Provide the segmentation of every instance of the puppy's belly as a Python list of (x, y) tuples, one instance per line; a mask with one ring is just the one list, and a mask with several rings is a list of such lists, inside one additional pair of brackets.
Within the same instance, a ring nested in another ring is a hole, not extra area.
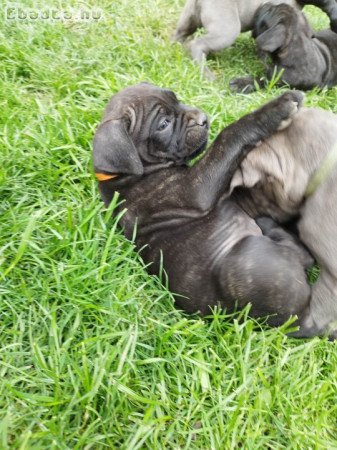
[(258, 236), (262, 235), (262, 231), (258, 226), (255, 221), (244, 213), (240, 211), (223, 221), (216, 222), (215, 226), (209, 237), (211, 261), (211, 268), (214, 268), (232, 249), (236, 244), (246, 237), (251, 236)]
[(232, 251), (233, 247), (248, 236), (261, 236), (262, 232), (255, 222), (235, 203), (227, 200), (218, 206), (215, 210), (204, 216), (191, 221), (183, 225), (175, 226), (163, 232), (153, 234), (150, 245), (144, 249), (143, 258), (145, 262), (157, 261), (154, 265), (148, 266), (153, 273), (158, 273), (160, 265), (159, 248), (163, 253), (163, 266), (168, 278), (170, 290), (176, 295), (177, 305), (190, 313), (199, 311), (203, 314), (209, 313), (209, 307), (217, 305), (220, 300), (223, 306), (230, 308), (234, 307), (234, 301), (229, 294), (225, 294), (219, 286), (219, 271), (227, 270), (226, 256)]

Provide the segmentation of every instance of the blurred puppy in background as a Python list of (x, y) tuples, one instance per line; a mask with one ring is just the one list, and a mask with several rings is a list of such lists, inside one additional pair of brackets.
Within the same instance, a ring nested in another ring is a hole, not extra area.
[[(271, 62), (267, 67), (266, 78), (270, 79), (280, 71), (280, 78), (279, 83), (285, 83), (292, 87), (305, 90), (315, 87), (331, 87), (337, 84), (337, 34), (329, 29), (314, 33), (303, 13), (287, 4), (275, 5), (271, 3), (265, 3), (256, 13), (253, 31), (259, 56), (266, 61), (270, 56)], [(231, 88), (239, 92), (250, 92), (255, 90), (256, 85), (263, 87), (267, 80), (256, 80), (251, 76), (234, 79), (231, 83)]]
[[(198, 37), (192, 40), (189, 44), (189, 50), (193, 59), (202, 66), (202, 70), (208, 78), (213, 79), (214, 75), (204, 66), (208, 53), (221, 50), (232, 45), (241, 32), (247, 31), (253, 28), (254, 20), (254, 16), (258, 8), (266, 2), (265, 0), (187, 0), (177, 25), (173, 38), (174, 40), (182, 43), (199, 28), (204, 28), (206, 32), (203, 36)], [(332, 29), (337, 30), (337, 5), (335, 0), (270, 0), (270, 3), (274, 5), (282, 3), (286, 3), (298, 8), (308, 4), (317, 6), (327, 13), (330, 18)]]

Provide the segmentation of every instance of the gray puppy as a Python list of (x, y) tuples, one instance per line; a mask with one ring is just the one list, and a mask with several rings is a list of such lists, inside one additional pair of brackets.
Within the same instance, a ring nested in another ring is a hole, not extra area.
[(160, 274), (162, 264), (167, 275), (171, 291), (176, 293), (176, 304), (187, 312), (210, 313), (210, 308), (219, 305), (230, 312), (251, 302), (251, 316), (258, 317), (270, 315), (269, 324), (277, 326), (294, 314), (300, 315), (308, 305), (311, 289), (306, 279), (305, 268), (313, 261), (305, 249), (288, 233), (271, 221), (263, 219), (257, 223), (239, 207), (236, 202), (226, 197), (233, 174), (245, 155), (260, 142), (288, 124), (302, 99), (302, 94), (294, 91), (285, 94), (227, 127), (219, 135), (203, 158), (191, 168), (186, 164), (206, 147), (208, 132), (208, 120), (204, 113), (179, 102), (173, 92), (147, 84), (129, 87), (112, 97), (95, 135), (93, 147), (93, 162), (103, 200), (107, 206), (118, 191), (127, 210), (120, 221), (126, 236), (131, 239), (137, 225), (136, 244), (151, 273)]
[[(179, 42), (183, 42), (199, 28), (203, 27), (207, 31), (205, 35), (196, 38), (189, 43), (189, 48), (192, 58), (203, 67), (206, 75), (211, 78), (214, 76), (204, 66), (208, 53), (221, 50), (232, 45), (241, 32), (251, 30), (254, 23), (254, 16), (258, 8), (268, 0), (187, 0), (178, 22), (173, 39)], [(311, 4), (319, 7), (329, 15), (332, 28), (337, 31), (337, 5), (335, 0), (269, 0), (273, 4), (286, 3), (296, 7), (301, 7), (306, 4)]]
[[(296, 88), (305, 89), (310, 89), (316, 86), (321, 87), (331, 87), (337, 84), (337, 33), (329, 30), (314, 33), (303, 13), (286, 4), (274, 5), (270, 3), (266, 3), (257, 10), (253, 32), (256, 42), (258, 53), (264, 60), (269, 56), (272, 64), (267, 67), (267, 78), (271, 79), (274, 74), (282, 70), (280, 81)], [(237, 91), (251, 92), (255, 89), (256, 81), (251, 77), (244, 77), (231, 81), (231, 87)], [(262, 87), (265, 81), (261, 80), (256, 82)]]
[(296, 335), (305, 337), (326, 334), (337, 339), (337, 184), (337, 115), (327, 111), (315, 109), (303, 109), (295, 116), (291, 125), (286, 129), (277, 133), (263, 143), (246, 157), (232, 179), (231, 190), (235, 199), (247, 213), (254, 217), (263, 214), (268, 214), (276, 220), (282, 222), (294, 217), (298, 218), (298, 229), (300, 238), (310, 251), (321, 267), (319, 279), (312, 287), (312, 295), (308, 309), (300, 318), (300, 330)]

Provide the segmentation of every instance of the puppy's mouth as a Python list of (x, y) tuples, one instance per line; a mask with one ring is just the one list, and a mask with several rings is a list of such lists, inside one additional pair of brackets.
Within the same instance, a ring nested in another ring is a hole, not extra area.
[(208, 138), (204, 139), (200, 145), (185, 158), (186, 162), (188, 162), (192, 160), (198, 156), (205, 150), (207, 144)]

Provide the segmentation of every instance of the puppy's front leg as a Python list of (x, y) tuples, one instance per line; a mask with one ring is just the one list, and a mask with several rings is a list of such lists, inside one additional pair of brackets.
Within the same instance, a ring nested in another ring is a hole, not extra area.
[(246, 155), (261, 141), (266, 139), (283, 127), (286, 122), (296, 113), (303, 99), (303, 94), (298, 91), (289, 91), (250, 114), (245, 116), (236, 122), (225, 128), (218, 136), (205, 156), (200, 162), (190, 169), (188, 175), (191, 179), (190, 183), (194, 191), (194, 197), (198, 203), (198, 207), (204, 209), (208, 209), (223, 195), (228, 191), (232, 177)]

